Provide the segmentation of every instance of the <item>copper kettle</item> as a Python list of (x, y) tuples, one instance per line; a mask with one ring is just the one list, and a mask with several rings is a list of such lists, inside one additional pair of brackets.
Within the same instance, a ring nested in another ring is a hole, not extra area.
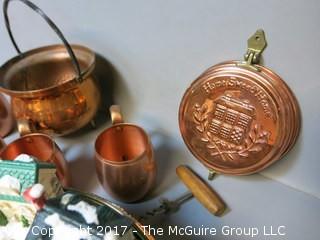
[(4, 65), (0, 67), (0, 91), (10, 95), (13, 113), (17, 121), (19, 132), (23, 135), (32, 132), (40, 132), (52, 135), (64, 135), (79, 129), (90, 122), (97, 112), (101, 96), (97, 84), (92, 75), (92, 72), (95, 66), (95, 56), (94, 52), (84, 46), (76, 45), (70, 45), (56, 25), (52, 21), (44, 12), (31, 2), (27, 0), (18, 0), (42, 16), (61, 39), (64, 45), (53, 45), (35, 49), (22, 53), (16, 43), (11, 30), (7, 11), (9, 3), (14, 0), (5, 0), (3, 4), (3, 8), (6, 26), (11, 40), (19, 55), (7, 61)]

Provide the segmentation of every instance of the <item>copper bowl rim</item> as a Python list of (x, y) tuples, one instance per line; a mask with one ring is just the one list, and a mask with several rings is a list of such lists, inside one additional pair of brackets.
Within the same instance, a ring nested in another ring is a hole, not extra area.
[[(133, 164), (140, 160), (144, 155), (153, 155), (153, 152), (150, 139), (148, 135), (145, 130), (141, 127), (135, 124), (129, 123), (118, 123), (116, 124), (111, 126), (102, 131), (96, 138), (94, 146), (96, 158), (102, 163), (104, 164), (105, 163), (109, 165), (118, 166), (125, 166)], [(97, 148), (97, 143), (99, 138), (105, 133), (110, 130), (114, 128), (120, 127), (122, 126), (127, 126), (137, 128), (142, 134), (145, 141), (146, 139), (146, 145), (150, 146), (150, 148), (146, 148), (141, 154), (132, 159), (125, 161), (115, 161), (109, 160), (103, 157), (98, 153)]]
[[(78, 75), (70, 79), (46, 88), (39, 89), (27, 91), (12, 90), (4, 86), (2, 80), (0, 82), (0, 91), (5, 93), (11, 96), (33, 97), (46, 94), (55, 93), (57, 89), (65, 90), (78, 85), (79, 84)], [(2, 79), (7, 70), (14, 64), (18, 63), (22, 58), (37, 54), (37, 53), (54, 51), (58, 49), (62, 49), (66, 51), (64, 44), (56, 44), (44, 46), (26, 51), (22, 55), (18, 55), (10, 59), (2, 65), (0, 67), (0, 79)], [(88, 67), (81, 69), (81, 75), (83, 79), (86, 79), (89, 74), (93, 71), (95, 65), (96, 59), (95, 53), (90, 49), (82, 45), (76, 44), (72, 44), (70, 45), (73, 50), (77, 50), (85, 52), (91, 55), (92, 60), (88, 63)]]
[[(51, 136), (48, 135), (43, 133), (31, 133), (29, 134), (28, 134), (21, 136), (8, 144), (6, 144), (6, 147), (11, 146), (9, 145), (15, 144), (23, 139), (30, 137), (39, 136), (44, 137), (50, 140), (52, 144), (52, 153), (53, 155), (56, 149), (56, 143)], [(0, 151), (0, 156), (4, 151), (5, 149), (6, 151), (6, 148), (5, 148)], [(40, 159), (39, 159), (41, 161), (45, 161)]]

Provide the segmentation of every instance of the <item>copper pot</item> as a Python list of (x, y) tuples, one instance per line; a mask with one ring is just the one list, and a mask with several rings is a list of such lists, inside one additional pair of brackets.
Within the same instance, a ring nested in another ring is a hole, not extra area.
[(0, 159), (9, 160), (13, 160), (21, 154), (27, 154), (32, 156), (36, 158), (40, 161), (46, 162), (50, 162), (55, 164), (57, 169), (57, 175), (63, 186), (66, 187), (71, 185), (71, 179), (68, 168), (67, 163), (60, 149), (53, 139), (47, 135), (39, 133), (32, 133), (19, 138), (7, 145), (2, 147), (2, 149), (0, 152)]
[(13, 112), (17, 120), (19, 130), (22, 135), (32, 132), (40, 132), (52, 135), (64, 135), (79, 129), (91, 121), (97, 112), (100, 101), (100, 93), (93, 77), (92, 72), (95, 66), (95, 54), (89, 49), (83, 46), (77, 45), (70, 46), (56, 25), (36, 6), (28, 0), (19, 0), (41, 15), (63, 41), (64, 45), (53, 45), (35, 49), (22, 53), (16, 43), (11, 31), (7, 10), (9, 3), (13, 0), (5, 0), (3, 6), (6, 25), (9, 35), (19, 55), (11, 59), (0, 68), (0, 91), (10, 95)]
[(12, 113), (10, 106), (8, 102), (2, 94), (0, 94), (0, 137), (4, 137), (12, 130), (14, 123), (14, 121)]

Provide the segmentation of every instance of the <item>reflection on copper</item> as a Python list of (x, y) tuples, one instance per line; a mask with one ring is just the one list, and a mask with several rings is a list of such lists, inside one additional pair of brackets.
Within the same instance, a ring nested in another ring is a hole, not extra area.
[(122, 123), (122, 118), (119, 111), (114, 112), (120, 108), (113, 106), (111, 109), (111, 114), (114, 124), (102, 132), (97, 138), (95, 144), (95, 154), (97, 174), (100, 181), (104, 187), (114, 198), (127, 202), (133, 202), (141, 199), (148, 193), (155, 183), (156, 171), (156, 164), (154, 160), (154, 156), (152, 147), (149, 138), (143, 129), (136, 125), (126, 123)]
[(6, 146), (6, 144), (2, 138), (0, 138), (0, 153)]
[(100, 93), (98, 89), (97, 84), (92, 75), (95, 64), (95, 55), (90, 49), (77, 45), (73, 45), (72, 48), (76, 55), (83, 74), (81, 83), (77, 81), (77, 76), (75, 72), (69, 56), (63, 45), (53, 45), (32, 50), (24, 53), (23, 58), (18, 56), (10, 60), (0, 68), (0, 90), (10, 96), (13, 112), (18, 123), (18, 130), (23, 129), (22, 135), (32, 132), (40, 132), (52, 135), (64, 135), (72, 132), (80, 128), (89, 123), (96, 114), (100, 101)]
[(32, 156), (38, 159), (39, 161), (50, 162), (55, 164), (57, 168), (57, 175), (63, 186), (66, 187), (71, 185), (71, 178), (69, 173), (67, 164), (61, 151), (58, 146), (53, 140), (52, 138), (47, 135), (38, 133), (32, 133), (19, 138), (9, 144), (2, 150), (0, 154), (0, 158), (6, 160), (11, 160), (15, 159), (18, 155), (23, 154), (27, 154)]
[(33, 132), (39, 132), (54, 135), (64, 135), (72, 132), (82, 127), (91, 122), (97, 111), (100, 101), (100, 93), (92, 73), (95, 66), (95, 54), (88, 48), (78, 45), (70, 45), (57, 25), (40, 8), (30, 1), (19, 1), (28, 7), (40, 16), (57, 35), (63, 43), (63, 45), (54, 45), (37, 48), (26, 52), (21, 51), (14, 36), (11, 26), (10, 16), (8, 13), (9, 5), (14, 1), (10, 0), (3, 1), (3, 12), (5, 24), (11, 41), (16, 50), (18, 55), (5, 63), (0, 69), (0, 90), (11, 96), (12, 108), (18, 124), (18, 130), (22, 130), (21, 134), (25, 134)]
[(0, 96), (0, 137), (4, 137), (7, 136), (8, 133), (10, 133), (13, 127), (14, 123), (14, 121), (10, 106), (6, 99), (5, 98), (1, 93)]

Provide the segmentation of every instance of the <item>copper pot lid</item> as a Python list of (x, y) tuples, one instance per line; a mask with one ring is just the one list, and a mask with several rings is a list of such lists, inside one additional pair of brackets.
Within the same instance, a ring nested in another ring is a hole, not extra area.
[(194, 81), (184, 94), (179, 111), (179, 124), (181, 133), (185, 142), (191, 153), (207, 167), (213, 171), (226, 174), (243, 175), (251, 174), (260, 171), (281, 158), (292, 148), (297, 138), (300, 128), (300, 113), (297, 101), (291, 90), (283, 80), (271, 70), (258, 64), (262, 51), (267, 47), (263, 30), (258, 30), (248, 41), (248, 51), (245, 57), (245, 61), (230, 61), (221, 63), (209, 68)]

